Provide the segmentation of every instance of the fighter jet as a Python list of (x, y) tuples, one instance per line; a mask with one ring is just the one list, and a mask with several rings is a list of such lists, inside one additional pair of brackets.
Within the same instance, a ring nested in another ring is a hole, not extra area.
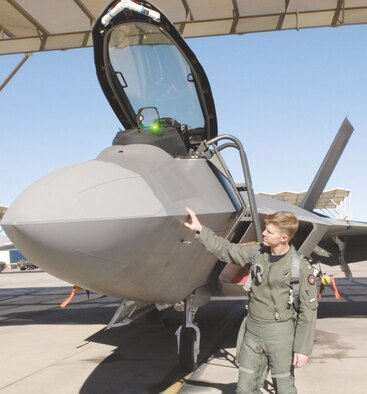
[[(184, 370), (196, 369), (200, 345), (200, 329), (193, 321), (197, 309), (219, 295), (243, 295), (243, 289), (238, 284), (247, 273), (218, 261), (193, 239), (192, 233), (183, 224), (187, 218), (186, 205), (195, 210), (203, 223), (233, 242), (261, 241), (261, 228), (264, 215), (280, 210), (294, 211), (300, 221), (300, 229), (294, 243), (301, 253), (331, 264), (339, 263), (350, 276), (347, 263), (367, 259), (367, 224), (326, 218), (312, 211), (354, 128), (346, 118), (300, 208), (254, 194), (249, 165), (245, 151), (240, 141), (231, 135), (218, 135), (215, 107), (209, 82), (199, 61), (170, 21), (159, 9), (149, 2), (115, 1), (104, 10), (93, 27), (94, 52), (97, 75), (106, 97), (125, 130), (117, 133), (111, 146), (102, 151), (96, 159), (55, 171), (34, 183), (19, 196), (8, 210), (1, 224), (11, 240), (26, 256), (44, 270), (61, 279), (84, 288), (124, 299), (108, 327), (130, 322), (133, 316), (154, 306), (160, 310), (170, 306), (183, 307), (183, 323), (178, 331), (180, 364)], [(231, 149), (240, 156), (245, 180), (245, 185), (236, 185), (221, 154), (224, 149)]]

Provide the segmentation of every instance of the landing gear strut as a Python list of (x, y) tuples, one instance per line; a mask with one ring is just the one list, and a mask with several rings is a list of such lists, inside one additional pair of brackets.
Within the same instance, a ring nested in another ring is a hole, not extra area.
[(193, 293), (182, 302), (180, 302), (174, 306), (177, 311), (183, 312), (183, 323), (176, 332), (176, 335), (178, 344), (179, 362), (182, 370), (186, 372), (192, 372), (198, 367), (198, 357), (200, 350), (200, 331), (196, 323), (194, 323), (194, 317), (199, 307), (205, 305), (210, 301), (211, 295), (211, 291), (209, 287), (205, 285), (196, 289)]
[(353, 276), (349, 266), (348, 267), (348, 263), (345, 261), (345, 257), (346, 242), (344, 242), (338, 237), (337, 236), (333, 237), (333, 239), (336, 244), (338, 248), (339, 254), (339, 261), (341, 269), (347, 279), (351, 281), (353, 280)]
[(191, 302), (191, 297), (188, 297), (184, 302), (184, 313), (183, 324), (177, 329), (176, 333), (178, 344), (179, 362), (182, 370), (186, 372), (192, 372), (197, 368), (198, 364), (198, 357), (200, 350), (200, 331), (197, 325), (193, 322), (195, 314), (198, 308), (192, 306)]

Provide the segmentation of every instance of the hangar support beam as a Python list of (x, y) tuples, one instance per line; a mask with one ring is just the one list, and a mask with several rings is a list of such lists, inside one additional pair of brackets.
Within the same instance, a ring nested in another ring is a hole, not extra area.
[(26, 53), (28, 54), (24, 54), (24, 56), (21, 61), (20, 61), (9, 75), (0, 86), (0, 93), (3, 89), (9, 82), (19, 70), (29, 58), (32, 54), (30, 53)]

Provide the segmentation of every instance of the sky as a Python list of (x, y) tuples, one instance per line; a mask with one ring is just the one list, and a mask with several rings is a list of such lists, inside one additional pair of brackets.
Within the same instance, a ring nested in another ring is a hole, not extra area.
[[(346, 115), (355, 130), (326, 188), (343, 188), (352, 190), (351, 201), (352, 220), (367, 221), (367, 182), (365, 172), (367, 168), (367, 74), (367, 25), (251, 34), (239, 36), (210, 37), (188, 40), (188, 44), (196, 54), (208, 75), (215, 102), (220, 134), (229, 133), (240, 139), (247, 153), (255, 192), (275, 193), (285, 190), (299, 192), (307, 190)], [(117, 131), (122, 127), (105, 98), (96, 77), (92, 49), (35, 53), (0, 93), (0, 166), (1, 172), (0, 205), (9, 206), (24, 189), (37, 179), (59, 168), (93, 159), (110, 144)], [(0, 56), (0, 81), (2, 82), (22, 57), (22, 55)], [(240, 165), (234, 150), (227, 159), (232, 173), (237, 181), (242, 181)]]

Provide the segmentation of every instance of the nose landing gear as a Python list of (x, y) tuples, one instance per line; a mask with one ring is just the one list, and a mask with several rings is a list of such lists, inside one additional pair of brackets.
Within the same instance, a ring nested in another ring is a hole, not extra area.
[(200, 331), (196, 323), (194, 323), (194, 318), (198, 309), (197, 298), (193, 294), (184, 301), (183, 319), (183, 323), (176, 332), (178, 347), (179, 361), (181, 368), (184, 372), (193, 372), (198, 366), (198, 357), (200, 350)]
[(193, 308), (190, 302), (190, 297), (185, 300), (184, 305), (184, 314), (183, 323), (176, 332), (176, 334), (178, 345), (179, 362), (182, 370), (185, 372), (192, 372), (197, 368), (198, 364), (198, 355), (200, 351), (200, 331), (197, 325), (193, 321), (198, 308)]
[(198, 365), (198, 355), (200, 351), (200, 331), (196, 325), (189, 327), (181, 327), (179, 339), (179, 360), (181, 368), (184, 372), (191, 372), (197, 369)]

